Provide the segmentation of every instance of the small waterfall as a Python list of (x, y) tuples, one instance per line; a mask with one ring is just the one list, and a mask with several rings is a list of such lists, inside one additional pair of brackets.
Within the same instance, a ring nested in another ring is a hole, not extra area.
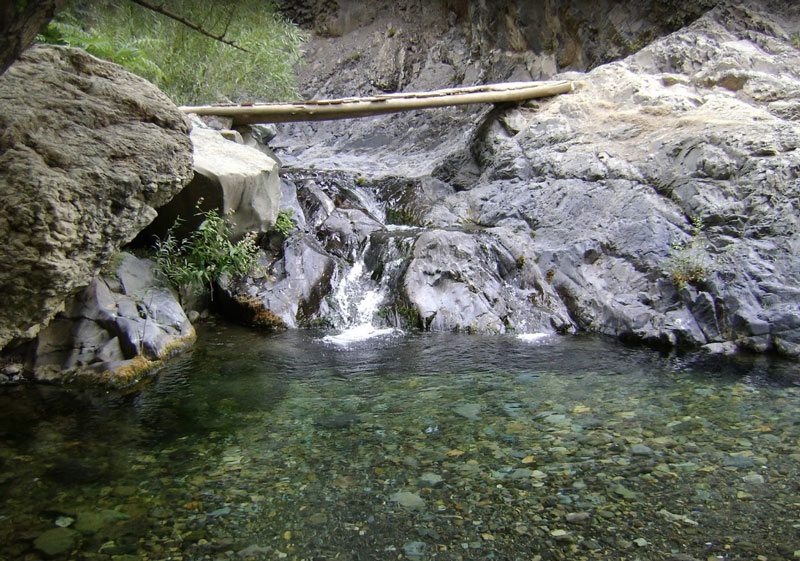
[(332, 304), (339, 316), (337, 326), (341, 331), (337, 334), (323, 337), (323, 342), (343, 346), (376, 337), (390, 335), (401, 331), (398, 329), (389, 327), (379, 320), (379, 314), (381, 307), (389, 298), (389, 287), (384, 283), (378, 283), (373, 280), (365, 264), (364, 257), (369, 247), (368, 243), (360, 258), (352, 266), (331, 295)]

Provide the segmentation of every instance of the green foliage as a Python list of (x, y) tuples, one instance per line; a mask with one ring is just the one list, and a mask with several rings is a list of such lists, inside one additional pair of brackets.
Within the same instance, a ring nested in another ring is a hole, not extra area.
[(230, 241), (231, 227), (216, 211), (210, 210), (202, 213), (204, 220), (188, 238), (180, 240), (173, 235), (177, 224), (171, 228), (166, 238), (156, 244), (156, 262), (159, 269), (166, 279), (177, 288), (188, 286), (210, 289), (215, 281), (225, 275), (244, 275), (251, 271), (256, 262), (257, 247), (255, 241), (255, 234), (250, 234), (235, 244)]
[(39, 42), (63, 45), (82, 48), (94, 56), (117, 63), (134, 73), (148, 78), (154, 82), (163, 81), (165, 76), (163, 71), (149, 56), (142, 47), (158, 45), (158, 41), (141, 38), (132, 38), (124, 42), (116, 41), (108, 36), (95, 34), (83, 30), (72, 17), (67, 14), (62, 21), (51, 21), (38, 37)]
[(713, 268), (713, 260), (708, 252), (708, 248), (702, 236), (702, 221), (698, 218), (692, 218), (692, 236), (689, 241), (673, 244), (670, 258), (667, 265), (667, 269), (671, 276), (673, 281), (678, 288), (682, 288), (689, 284), (699, 284), (704, 282)]
[(293, 213), (293, 209), (285, 209), (280, 211), (279, 210), (273, 230), (277, 232), (285, 239), (289, 237), (294, 229), (295, 225), (292, 219)]
[(116, 62), (156, 84), (178, 104), (198, 104), (225, 101), (268, 101), (296, 97), (293, 66), (299, 59), (306, 36), (300, 29), (280, 16), (270, 2), (247, 0), (236, 2), (204, 2), (200, 0), (174, 0), (168, 3), (168, 9), (201, 26), (211, 33), (222, 34), (248, 51), (242, 52), (191, 29), (180, 23), (130, 2), (74, 0), (39, 37), (41, 41), (81, 47), (96, 56)]

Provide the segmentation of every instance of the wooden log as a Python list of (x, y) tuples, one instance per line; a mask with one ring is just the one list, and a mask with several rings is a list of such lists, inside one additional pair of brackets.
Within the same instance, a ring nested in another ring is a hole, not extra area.
[(553, 82), (523, 82), (443, 89), (429, 92), (396, 93), (367, 97), (307, 101), (295, 103), (281, 103), (187, 106), (179, 107), (183, 112), (201, 115), (214, 115), (232, 118), (234, 126), (258, 123), (328, 120), (363, 117), (412, 110), (479, 103), (498, 103), (515, 102), (556, 95), (573, 91), (576, 85), (570, 81)]

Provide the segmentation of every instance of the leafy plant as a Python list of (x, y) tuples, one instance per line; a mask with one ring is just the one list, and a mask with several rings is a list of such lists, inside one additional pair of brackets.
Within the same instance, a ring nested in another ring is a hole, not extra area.
[(293, 213), (293, 209), (286, 209), (279, 211), (273, 229), (273, 230), (277, 232), (285, 239), (290, 236), (295, 227), (294, 221), (292, 219)]
[(705, 282), (708, 275), (713, 268), (713, 260), (709, 254), (707, 245), (702, 236), (703, 222), (698, 218), (692, 218), (693, 227), (691, 240), (677, 243), (672, 245), (672, 251), (667, 265), (667, 269), (671, 276), (673, 281), (678, 288), (683, 288), (689, 284), (697, 284)]
[(169, 9), (200, 25), (206, 30), (233, 40), (249, 52), (240, 51), (133, 3), (108, 0), (72, 0), (39, 37), (41, 41), (82, 47), (96, 56), (113, 61), (153, 82), (178, 104), (197, 104), (224, 101), (268, 101), (296, 97), (293, 67), (300, 57), (307, 34), (278, 14), (272, 3), (258, 0), (243, 0), (239, 2), (204, 2), (200, 0), (171, 0)]
[(204, 219), (195, 231), (187, 239), (179, 240), (174, 234), (178, 222), (171, 228), (164, 240), (159, 240), (156, 246), (156, 263), (163, 276), (176, 288), (187, 286), (211, 289), (214, 282), (224, 275), (244, 275), (251, 271), (256, 262), (256, 253), (258, 249), (255, 242), (255, 234), (251, 233), (235, 244), (230, 241), (231, 228), (227, 223), (214, 209), (201, 213)]
[(68, 14), (62, 17), (62, 21), (53, 21), (49, 23), (37, 38), (41, 42), (63, 45), (81, 48), (95, 56), (119, 64), (135, 74), (150, 78), (154, 82), (163, 81), (165, 75), (159, 66), (143, 49), (148, 46), (158, 48), (161, 42), (155, 39), (131, 38), (126, 41), (114, 41), (111, 37), (97, 34), (82, 29), (75, 18)]

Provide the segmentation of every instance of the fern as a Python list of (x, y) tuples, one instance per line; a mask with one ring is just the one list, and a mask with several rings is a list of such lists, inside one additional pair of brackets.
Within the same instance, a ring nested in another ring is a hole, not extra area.
[(258, 0), (245, 0), (234, 3), (210, 3), (199, 0), (172, 0), (169, 8), (201, 24), (209, 31), (224, 35), (251, 52), (244, 53), (200, 34), (172, 20), (163, 17), (130, 2), (74, 0), (39, 36), (39, 41), (81, 47), (95, 56), (115, 62), (153, 82), (178, 104), (194, 104), (221, 101), (266, 101), (296, 97), (294, 86), (294, 64), (299, 60), (306, 33), (276, 14), (271, 3)]
[(186, 286), (211, 290), (213, 283), (226, 275), (242, 276), (248, 273), (255, 266), (257, 247), (255, 241), (255, 234), (250, 234), (235, 244), (230, 241), (230, 226), (216, 211), (212, 210), (201, 213), (205, 220), (184, 240), (178, 240), (173, 233), (179, 226), (179, 221), (172, 227), (164, 240), (160, 240), (156, 245), (156, 263), (159, 270), (170, 283), (177, 288)]

